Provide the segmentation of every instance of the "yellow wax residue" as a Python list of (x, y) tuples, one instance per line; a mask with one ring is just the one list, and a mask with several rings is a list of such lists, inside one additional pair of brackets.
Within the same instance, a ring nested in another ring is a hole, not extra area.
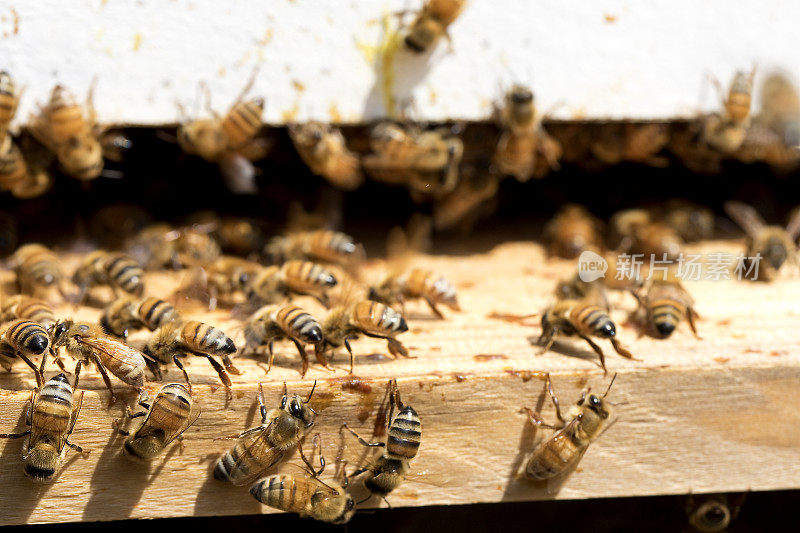
[(290, 108), (283, 111), (281, 115), (283, 122), (293, 122), (297, 116), (299, 111), (299, 107), (296, 103)]
[(342, 123), (342, 116), (335, 103), (331, 103), (328, 110), (330, 118), (332, 123)]
[(140, 49), (142, 41), (142, 34), (138, 32), (137, 31), (134, 35), (133, 40), (133, 51), (137, 51)]
[(265, 33), (262, 39), (257, 42), (261, 46), (265, 46), (269, 44), (273, 38), (274, 34), (274, 30), (272, 28), (268, 28), (265, 32)]
[(376, 67), (380, 78), (380, 86), (387, 115), (391, 117), (396, 117), (396, 102), (393, 89), (395, 76), (394, 69), (394, 58), (402, 43), (402, 38), (400, 34), (391, 22), (392, 16), (389, 12), (384, 12), (381, 21), (383, 32), (381, 41), (375, 45), (356, 40), (355, 45), (364, 57), (367, 63)]
[(305, 85), (300, 82), (296, 80), (292, 80), (292, 85), (297, 92), (304, 92), (306, 89)]

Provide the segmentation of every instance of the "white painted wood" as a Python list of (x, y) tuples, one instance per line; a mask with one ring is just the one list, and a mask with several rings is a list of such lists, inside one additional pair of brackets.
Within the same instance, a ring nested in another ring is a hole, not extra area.
[[(102, 123), (153, 125), (177, 122), (176, 100), (194, 108), (200, 80), (210, 84), (215, 109), (223, 112), (240, 91), (256, 65), (261, 67), (253, 93), (267, 96), (266, 122), (276, 123), (314, 118), (355, 123), (385, 115), (379, 80), (367, 52), (381, 40), (381, 16), (405, 8), (419, 8), (420, 0), (287, 1), (255, 2), (247, 0), (213, 1), (36, 0), (0, 0), (0, 67), (10, 70), (27, 89), (18, 116), (23, 123), (56, 82), (65, 84), (83, 97), (94, 75), (99, 79), (95, 103)], [(735, 70), (756, 65), (762, 72), (779, 66), (798, 76), (800, 4), (784, 0), (631, 1), (472, 0), (452, 27), (453, 53), (443, 41), (429, 57), (398, 56), (395, 92), (400, 99), (414, 98), (413, 118), (479, 120), (488, 117), (501, 88), (515, 80), (532, 84), (544, 110), (560, 103), (553, 118), (684, 118), (719, 105), (708, 78), (711, 74), (726, 84)]]

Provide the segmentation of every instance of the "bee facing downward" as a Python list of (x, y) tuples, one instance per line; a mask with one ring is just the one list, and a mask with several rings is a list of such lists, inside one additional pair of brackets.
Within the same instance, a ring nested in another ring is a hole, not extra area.
[(413, 22), (404, 40), (405, 46), (410, 50), (416, 53), (422, 53), (434, 46), (443, 35), (449, 40), (447, 29), (458, 17), (466, 4), (466, 0), (426, 0), (425, 4)]

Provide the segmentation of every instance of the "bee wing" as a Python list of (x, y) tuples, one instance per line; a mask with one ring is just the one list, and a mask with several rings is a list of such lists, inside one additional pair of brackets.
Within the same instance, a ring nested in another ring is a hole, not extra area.
[(240, 469), (234, 469), (231, 476), (231, 482), (237, 486), (250, 485), (260, 478), (264, 476), (267, 471), (278, 463), (283, 459), (285, 452), (274, 447), (263, 436), (268, 431), (268, 427), (263, 430), (242, 438), (240, 442), (244, 450), (243, 456), (258, 458), (261, 468), (245, 473)]
[[(201, 413), (201, 409), (199, 405), (194, 403), (186, 420), (177, 428), (164, 434), (164, 447), (168, 445), (194, 424)], [(163, 425), (151, 420), (152, 408), (148, 413), (143, 423), (136, 432), (136, 436), (145, 436), (151, 434), (155, 431), (163, 431)]]
[(136, 349), (128, 345), (114, 339), (103, 337), (78, 337), (76, 340), (81, 343), (91, 347), (92, 349), (102, 353), (111, 359), (118, 361), (127, 365), (139, 366), (144, 367), (145, 363), (143, 354)]
[(729, 201), (724, 203), (724, 207), (729, 216), (749, 235), (755, 237), (767, 226), (763, 219), (754, 208), (738, 201)]
[(789, 223), (787, 224), (786, 231), (789, 237), (792, 242), (796, 242), (798, 237), (800, 237), (800, 206), (793, 211)]
[(241, 154), (234, 152), (225, 152), (218, 162), (224, 183), (230, 192), (237, 195), (249, 195), (256, 194), (258, 190), (256, 179), (257, 170), (251, 161)]

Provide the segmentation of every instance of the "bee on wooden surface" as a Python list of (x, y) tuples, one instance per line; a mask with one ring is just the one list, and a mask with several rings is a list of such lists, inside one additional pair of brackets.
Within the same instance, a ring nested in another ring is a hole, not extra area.
[(407, 49), (416, 53), (422, 53), (434, 47), (440, 38), (444, 36), (449, 40), (447, 29), (458, 17), (466, 4), (466, 0), (426, 0), (422, 9), (417, 15), (404, 39), (404, 43)]
[(610, 222), (612, 239), (616, 238), (617, 249), (625, 253), (634, 254), (651, 255), (660, 260), (665, 257), (675, 261), (683, 250), (683, 241), (674, 228), (663, 222), (655, 220), (650, 212), (644, 209), (630, 209), (615, 213)]
[(0, 142), (0, 189), (8, 191), (13, 191), (28, 179), (29, 173), (27, 164), (18, 146), (12, 139), (10, 135), (5, 135)]
[(316, 381), (306, 401), (296, 394), (289, 397), (285, 385), (280, 407), (267, 411), (262, 387), (259, 383), (258, 403), (262, 420), (260, 425), (242, 432), (231, 449), (220, 457), (215, 466), (214, 478), (221, 481), (228, 481), (237, 486), (248, 485), (260, 478), (271, 468), (279, 463), (298, 446), (306, 431), (313, 426), (317, 413), (308, 405), (316, 385)]
[(603, 369), (607, 372), (604, 352), (590, 337), (594, 336), (609, 339), (615, 351), (620, 355), (629, 359), (634, 359), (631, 353), (621, 345), (616, 338), (616, 326), (606, 312), (596, 305), (579, 300), (561, 300), (548, 309), (542, 316), (542, 333), (538, 341), (539, 344), (544, 344), (543, 352), (549, 351), (557, 335), (578, 336), (585, 340), (598, 355)]
[(582, 206), (574, 204), (567, 204), (560, 209), (544, 229), (544, 236), (549, 243), (549, 250), (551, 254), (562, 258), (571, 259), (577, 258), (581, 252), (588, 249), (599, 250), (602, 246), (602, 223)]
[(89, 254), (83, 259), (73, 275), (73, 281), (80, 291), (79, 301), (83, 303), (86, 299), (90, 288), (100, 285), (108, 285), (117, 296), (117, 289), (121, 289), (127, 293), (141, 296), (144, 290), (144, 271), (135, 260), (126, 254), (101, 250), (97, 250)]
[(32, 295), (45, 292), (51, 287), (55, 286), (63, 296), (64, 294), (62, 284), (64, 277), (59, 258), (50, 250), (41, 244), (35, 243), (21, 246), (13, 255), (11, 259), (11, 264), (16, 274), (21, 293)]
[(14, 295), (4, 301), (0, 306), (0, 322), (4, 323), (16, 319), (26, 319), (31, 320), (40, 324), (46, 329), (57, 321), (54, 308), (48, 303), (43, 300), (22, 295)]
[(322, 303), (325, 307), (329, 307), (329, 298), (326, 291), (336, 285), (337, 281), (333, 274), (318, 264), (309, 261), (297, 260), (292, 260), (285, 263), (280, 267), (274, 266), (264, 268), (249, 280), (246, 289), (248, 300), (255, 305), (260, 305), (276, 303), (286, 298), (291, 294), (303, 294), (312, 296)]
[(304, 124), (293, 124), (289, 126), (289, 134), (296, 149), (301, 158), (314, 174), (321, 176), (327, 180), (334, 186), (343, 190), (353, 190), (360, 186), (364, 179), (360, 169), (360, 162), (357, 155), (352, 152), (347, 148), (344, 137), (339, 129), (333, 127), (329, 124), (318, 122), (311, 122)]
[(138, 305), (136, 301), (126, 297), (122, 297), (115, 300), (105, 308), (99, 322), (104, 332), (109, 335), (120, 337), (126, 342), (129, 330), (141, 327), (142, 322), (137, 313)]
[(0, 71), (0, 139), (8, 136), (8, 132), (9, 126), (15, 115), (18, 107), (22, 91), (17, 86), (12, 77), (6, 70)]
[(696, 531), (703, 533), (718, 533), (726, 531), (732, 520), (737, 518), (746, 497), (746, 493), (689, 495), (686, 504), (686, 511), (690, 526)]
[(345, 303), (332, 308), (321, 325), (323, 337), (323, 341), (317, 346), (318, 358), (323, 365), (327, 367), (327, 361), (324, 357), (325, 352), (329, 349), (345, 346), (350, 356), (350, 373), (352, 374), (354, 363), (354, 355), (349, 341), (357, 339), (359, 334), (363, 334), (369, 337), (385, 339), (389, 351), (393, 357), (410, 357), (407, 349), (395, 336), (408, 330), (407, 323), (401, 314), (382, 303), (367, 300), (354, 303)]
[(221, 251), (219, 245), (210, 233), (211, 225), (196, 225), (174, 228), (167, 224), (160, 223), (147, 226), (134, 237), (128, 241), (126, 247), (130, 256), (146, 268), (151, 270), (166, 267), (177, 269), (189, 266), (204, 265), (219, 258)]
[(607, 294), (606, 287), (602, 279), (598, 279), (590, 282), (586, 282), (581, 279), (577, 270), (574, 274), (558, 282), (554, 293), (557, 299), (562, 300), (580, 300), (588, 302), (601, 307), (606, 310), (610, 310), (610, 305)]
[[(345, 424), (340, 427), (347, 430), (358, 439), (359, 443), (367, 447), (382, 447), (385, 452), (367, 466), (352, 473), (349, 477), (354, 477), (365, 473), (364, 484), (371, 494), (384, 498), (401, 484), (410, 468), (410, 462), (417, 454), (421, 440), (421, 421), (413, 407), (404, 405), (401, 400), (395, 379), (389, 381), (389, 386), (391, 393), (389, 400), (390, 404), (390, 413), (388, 418), (386, 442), (368, 442)], [(397, 416), (392, 416), (395, 406), (398, 410)]]
[[(5, 324), (0, 342), (5, 345), (1, 351), (9, 366), (13, 361), (12, 357), (22, 359), (34, 372), (38, 386), (42, 385), (47, 352), (53, 350), (48, 332), (43, 326), (36, 322), (25, 319), (17, 319)], [(29, 357), (42, 356), (41, 364), (38, 368)]]
[(603, 163), (614, 165), (624, 162), (634, 162), (656, 167), (666, 167), (670, 161), (665, 157), (657, 155), (666, 146), (670, 138), (668, 123), (626, 123), (624, 124), (608, 124), (603, 126), (603, 135), (592, 141), (591, 148), (592, 154)]
[[(296, 305), (291, 304), (284, 306), (274, 305), (262, 307), (248, 319), (244, 331), (246, 346), (246, 350), (254, 350), (265, 345), (268, 347), (269, 361), (268, 373), (271, 370), (274, 358), (273, 348), (275, 340), (288, 339), (295, 344), (302, 360), (302, 365), (301, 375), (305, 375), (307, 370), (309, 357), (305, 348), (306, 344), (320, 345), (323, 337), (320, 323), (311, 315)], [(321, 350), (315, 350), (315, 355), (320, 363), (327, 367), (327, 363)]]
[(707, 117), (703, 124), (702, 137), (706, 144), (720, 152), (728, 154), (737, 150), (744, 142), (750, 122), (750, 116), (751, 98), (755, 68), (748, 74), (742, 71), (737, 71), (732, 81), (728, 91), (727, 97), (722, 96), (723, 110), (722, 114), (713, 114)]
[[(163, 325), (155, 331), (143, 349), (144, 354), (149, 358), (148, 365), (160, 381), (161, 371), (159, 365), (167, 365), (172, 361), (181, 371), (191, 392), (191, 381), (180, 359), (190, 354), (207, 359), (219, 376), (220, 380), (226, 388), (230, 398), (231, 394), (230, 388), (232, 383), (228, 373), (239, 375), (240, 371), (235, 367), (229, 357), (237, 350), (234, 341), (218, 328), (196, 321), (188, 321), (182, 324), (177, 322), (169, 322)], [(215, 356), (221, 357), (223, 364), (216, 361)]]
[(682, 319), (686, 318), (695, 337), (699, 339), (694, 321), (700, 317), (693, 308), (694, 301), (673, 273), (665, 279), (652, 278), (649, 283), (643, 296), (633, 293), (639, 304), (638, 318), (649, 334), (658, 338), (668, 338), (674, 331)]
[(167, 323), (183, 321), (181, 316), (174, 306), (163, 300), (153, 297), (148, 297), (141, 302), (138, 307), (136, 313), (138, 318), (147, 329), (154, 331)]
[(558, 400), (553, 391), (552, 384), (548, 375), (547, 382), (548, 393), (554, 405), (559, 425), (549, 425), (544, 423), (538, 414), (527, 408), (522, 409), (528, 413), (531, 422), (534, 426), (555, 430), (555, 432), (536, 447), (526, 465), (526, 476), (534, 481), (545, 481), (562, 476), (572, 471), (582, 458), (591, 443), (599, 437), (608, 426), (608, 420), (613, 412), (610, 403), (605, 399), (616, 377), (616, 373), (602, 397), (591, 393), (591, 388), (584, 389), (577, 403), (568, 410), (566, 419), (562, 416)]
[(76, 399), (74, 394), (77, 389), (79, 371), (76, 370), (74, 383), (71, 387), (64, 373), (59, 374), (42, 385), (32, 392), (27, 410), (26, 423), (30, 429), (18, 434), (0, 434), (0, 438), (20, 438), (28, 436), (27, 443), (23, 446), (24, 474), (35, 482), (49, 482), (55, 475), (67, 446), (80, 453), (87, 454), (80, 446), (73, 444), (69, 440), (75, 426), (82, 405), (83, 391)]
[[(54, 350), (63, 345), (71, 356), (85, 363), (94, 362), (110, 392), (109, 406), (117, 400), (107, 372), (110, 372), (123, 382), (139, 390), (143, 389), (145, 381), (145, 359), (140, 351), (104, 334), (100, 326), (86, 323), (77, 323), (70, 320), (60, 320), (53, 328), (51, 342)], [(56, 354), (56, 361), (64, 371), (63, 363)], [(76, 370), (77, 377), (80, 366)]]
[(199, 218), (199, 226), (210, 226), (210, 232), (219, 245), (223, 252), (245, 257), (259, 253), (263, 246), (265, 238), (261, 226), (256, 220), (240, 217), (231, 217), (219, 218), (215, 213), (203, 212), (193, 217), (194, 222)]
[(250, 281), (264, 268), (261, 264), (236, 257), (228, 256), (223, 256), (202, 267), (196, 267), (182, 282), (171, 298), (172, 301), (191, 300), (199, 300), (211, 310), (216, 309), (218, 305), (227, 306), (233, 306), (236, 302), (236, 295), (245, 291)]
[(146, 410), (133, 413), (127, 412), (126, 417), (129, 422), (136, 418), (145, 417), (132, 432), (128, 429), (117, 429), (121, 434), (127, 436), (123, 445), (123, 452), (126, 457), (140, 461), (149, 461), (160, 455), (173, 440), (182, 438), (182, 434), (195, 423), (201, 412), (200, 406), (195, 403), (190, 393), (185, 386), (179, 383), (170, 383), (161, 388), (153, 402), (149, 404), (144, 391), (140, 396), (138, 404)]
[(348, 266), (362, 261), (366, 258), (363, 246), (352, 237), (344, 233), (330, 230), (315, 230), (306, 232), (295, 232), (274, 238), (265, 246), (265, 253), (273, 262), (280, 263), (294, 259), (305, 259)]
[(355, 502), (342, 485), (336, 481), (322, 481), (319, 477), (324, 470), (325, 464), (324, 458), (320, 456), (321, 467), (317, 472), (302, 452), (302, 446), (297, 446), (308, 472), (307, 476), (283, 474), (272, 475), (260, 480), (250, 488), (251, 495), (261, 503), (286, 512), (292, 512), (304, 517), (335, 524), (345, 524), (350, 520), (355, 512)]
[(774, 279), (786, 261), (796, 262), (797, 250), (795, 243), (800, 233), (800, 210), (795, 210), (786, 228), (776, 225), (768, 225), (753, 207), (734, 201), (729, 201), (724, 204), (726, 212), (746, 232), (746, 256), (743, 264), (749, 272), (752, 261), (748, 258), (755, 258), (758, 254), (761, 260), (758, 261), (758, 280), (767, 281)]
[[(533, 93), (529, 88), (515, 84), (505, 95), (504, 104), (498, 114), (503, 131), (494, 155), (494, 162), (501, 173), (514, 176), (520, 182), (528, 181), (532, 177), (542, 178), (550, 169), (557, 170), (561, 167), (558, 162), (562, 152), (560, 144), (546, 133), (542, 125), (543, 116), (536, 112)], [(543, 171), (538, 160), (539, 156), (543, 157), (547, 164)]]
[(391, 274), (381, 282), (378, 286), (370, 288), (368, 298), (389, 305), (399, 303), (405, 310), (405, 301), (413, 299), (421, 299), (425, 301), (433, 313), (441, 320), (445, 317), (437, 307), (437, 304), (445, 305), (455, 311), (460, 311), (455, 287), (444, 277), (431, 271), (419, 268), (414, 268), (400, 274)]
[(668, 203), (666, 210), (663, 217), (663, 221), (675, 231), (684, 242), (696, 242), (712, 238), (714, 233), (715, 223), (714, 213), (708, 208), (688, 202), (678, 200)]

